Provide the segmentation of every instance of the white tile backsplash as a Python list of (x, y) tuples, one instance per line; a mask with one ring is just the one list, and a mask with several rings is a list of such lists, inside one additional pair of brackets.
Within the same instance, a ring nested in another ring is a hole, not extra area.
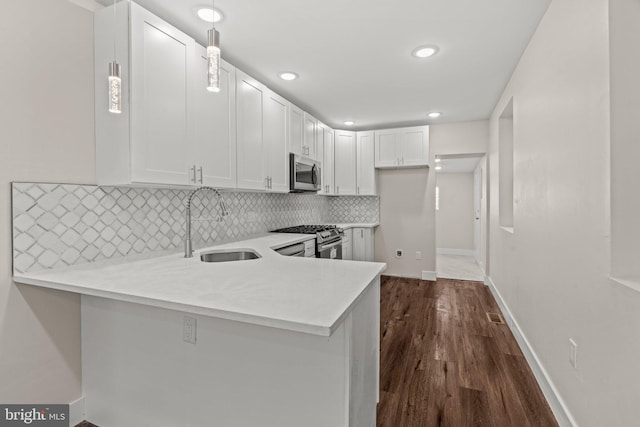
[[(185, 229), (185, 200), (190, 190), (140, 188), (36, 183), (12, 183), (13, 207), (13, 252), (15, 273), (62, 267), (128, 255), (182, 247)], [(279, 228), (302, 224), (364, 222), (379, 222), (379, 202), (377, 196), (339, 197), (325, 197), (312, 194), (276, 194), (228, 191), (222, 193), (231, 215), (220, 219), (211, 193), (201, 192), (193, 199), (192, 208), (194, 249), (225, 240), (238, 239)]]

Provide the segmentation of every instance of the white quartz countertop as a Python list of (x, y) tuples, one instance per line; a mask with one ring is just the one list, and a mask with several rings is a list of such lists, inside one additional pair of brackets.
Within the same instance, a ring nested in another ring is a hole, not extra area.
[[(363, 293), (379, 274), (385, 270), (387, 264), (379, 263), (281, 256), (272, 249), (314, 238), (310, 235), (273, 233), (261, 237), (215, 246), (195, 251), (193, 258), (187, 259), (180, 253), (137, 259), (124, 259), (93, 263), (60, 269), (14, 275), (15, 282), (147, 305), (317, 335), (328, 336), (340, 325)], [(200, 261), (199, 253), (213, 249), (250, 249), (259, 253), (262, 257), (254, 260), (208, 263)]]

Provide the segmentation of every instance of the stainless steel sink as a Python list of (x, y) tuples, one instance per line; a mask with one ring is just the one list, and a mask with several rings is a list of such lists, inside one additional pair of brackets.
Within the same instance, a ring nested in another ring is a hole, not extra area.
[(249, 260), (261, 258), (261, 255), (254, 251), (249, 249), (240, 249), (238, 250), (219, 250), (206, 252), (201, 254), (200, 258), (202, 262), (221, 262), (236, 261)]

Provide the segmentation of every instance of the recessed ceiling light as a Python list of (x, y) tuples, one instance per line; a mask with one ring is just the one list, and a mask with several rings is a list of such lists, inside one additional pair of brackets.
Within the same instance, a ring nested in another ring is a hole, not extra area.
[(442, 169), (442, 166), (437, 166), (436, 165), (435, 170), (437, 170), (437, 171)]
[(439, 48), (436, 46), (430, 45), (428, 46), (421, 46), (413, 50), (412, 55), (418, 58), (426, 58), (430, 57), (434, 55), (438, 52)]
[(298, 78), (298, 76), (296, 73), (290, 72), (283, 72), (278, 76), (282, 79), (288, 81), (294, 80)]
[(348, 120), (350, 121), (345, 121), (344, 124), (348, 126), (352, 126), (356, 123), (354, 121)]
[(442, 113), (438, 112), (432, 112), (427, 115), (431, 118), (436, 118), (440, 117)]
[(437, 163), (441, 162), (442, 159), (440, 158), (436, 158), (435, 161)]
[(223, 15), (220, 11), (216, 9), (215, 11), (209, 7), (201, 7), (196, 10), (198, 17), (204, 21), (209, 23), (213, 22), (215, 23), (219, 22), (223, 19)]

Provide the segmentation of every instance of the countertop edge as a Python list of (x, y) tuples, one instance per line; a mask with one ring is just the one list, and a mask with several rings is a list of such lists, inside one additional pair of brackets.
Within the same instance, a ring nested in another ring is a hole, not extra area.
[[(304, 324), (282, 320), (209, 308), (150, 298), (133, 295), (74, 286), (58, 282), (48, 281), (19, 276), (13, 276), (13, 282), (20, 284), (75, 293), (94, 297), (105, 298), (117, 301), (131, 303), (183, 312), (245, 323), (259, 326), (268, 327), (320, 336), (331, 336), (344, 319), (340, 320), (329, 326)], [(339, 319), (345, 317), (352, 309), (353, 303)], [(360, 294), (355, 300), (360, 300)], [(364, 288), (369, 289), (370, 284)]]

